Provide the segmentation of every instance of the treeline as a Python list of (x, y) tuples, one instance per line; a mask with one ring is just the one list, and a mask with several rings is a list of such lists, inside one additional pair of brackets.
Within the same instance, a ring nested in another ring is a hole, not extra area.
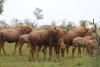
[[(52, 21), (50, 25), (46, 25), (38, 26), (38, 23), (35, 21), (29, 19), (21, 20), (15, 18), (11, 20), (10, 23), (6, 22), (6, 20), (0, 20), (0, 29), (12, 28), (17, 26), (20, 25), (28, 25), (32, 27), (32, 28), (39, 29), (43, 29), (50, 26), (54, 27), (58, 27), (62, 29), (66, 29), (64, 30), (68, 29), (72, 29), (77, 27), (77, 26), (74, 22), (70, 21), (66, 21), (65, 19), (61, 21), (60, 20), (61, 24), (59, 26), (55, 20)], [(79, 22), (78, 26), (79, 24), (78, 28), (86, 27), (92, 25), (92, 20), (91, 22), (87, 20), (83, 20), (79, 21)]]

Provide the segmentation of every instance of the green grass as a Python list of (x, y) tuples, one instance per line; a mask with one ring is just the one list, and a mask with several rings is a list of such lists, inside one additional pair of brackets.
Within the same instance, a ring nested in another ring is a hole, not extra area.
[(35, 58), (35, 63), (34, 61), (30, 62), (28, 61), (29, 57), (29, 47), (28, 49), (26, 44), (24, 45), (22, 50), (23, 54), (23, 56), (19, 56), (18, 53), (18, 49), (17, 47), (16, 54), (16, 55), (13, 54), (14, 48), (14, 44), (13, 43), (11, 44), (6, 43), (5, 45), (5, 49), (7, 54), (6, 57), (2, 51), (2, 55), (0, 55), (0, 67), (92, 67), (93, 64), (92, 63), (93, 56), (92, 58), (88, 56), (84, 55), (83, 54), (81, 58), (79, 58), (77, 54), (77, 50), (76, 49), (75, 58), (72, 58), (71, 55), (71, 49), (70, 47), (70, 51), (69, 55), (64, 54), (66, 55), (64, 57), (60, 57), (59, 59), (57, 58), (52, 57), (54, 58), (50, 61), (48, 61), (48, 56), (47, 54), (47, 58), (45, 61), (43, 58), (42, 50), (40, 53), (39, 59), (36, 55)]

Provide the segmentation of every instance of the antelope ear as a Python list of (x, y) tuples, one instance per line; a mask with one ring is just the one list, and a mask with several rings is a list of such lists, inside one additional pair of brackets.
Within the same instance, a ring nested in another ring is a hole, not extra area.
[(64, 31), (64, 34), (68, 33), (66, 32), (68, 31)]
[(67, 30), (64, 30), (64, 34), (65, 34), (69, 31), (68, 27)]
[(84, 29), (88, 32), (90, 30), (87, 28)]
[(50, 28), (48, 28), (48, 27), (44, 29), (46, 30)]
[(56, 28), (58, 27), (54, 27), (54, 31)]
[(47, 30), (47, 28), (44, 29)]
[(27, 28), (30, 29), (30, 27)]

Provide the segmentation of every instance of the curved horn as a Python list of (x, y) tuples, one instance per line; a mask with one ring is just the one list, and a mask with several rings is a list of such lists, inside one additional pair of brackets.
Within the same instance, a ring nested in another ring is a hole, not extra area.
[(84, 29), (86, 29), (85, 24), (86, 23), (83, 23)]
[(94, 28), (93, 32), (97, 32), (96, 31), (97, 28), (95, 23), (94, 22), (94, 17), (93, 19), (93, 23), (95, 30)]
[(95, 28), (93, 31), (95, 33), (97, 41), (98, 41), (98, 37), (96, 29), (97, 29), (97, 27), (95, 23), (94, 22), (94, 17), (93, 19), (93, 24)]

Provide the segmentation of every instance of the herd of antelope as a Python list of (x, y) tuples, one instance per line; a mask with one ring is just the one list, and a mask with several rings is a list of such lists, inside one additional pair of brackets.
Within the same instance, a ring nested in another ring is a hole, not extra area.
[[(1, 48), (6, 56), (6, 53), (4, 47), (5, 42), (12, 43), (14, 42), (15, 44), (14, 55), (17, 47), (18, 45), (19, 47), (19, 54), (21, 57), (22, 53), (22, 47), (24, 43), (27, 43), (29, 48), (30, 48), (29, 50), (30, 54), (29, 57), (29, 61), (33, 60), (34, 61), (35, 61), (34, 56), (34, 55), (37, 50), (37, 56), (39, 56), (39, 52), (41, 49), (41, 47), (44, 55), (44, 59), (46, 59), (47, 47), (49, 47), (49, 60), (53, 59), (52, 58), (52, 52), (55, 52), (54, 53), (58, 58), (59, 56), (59, 54), (61, 50), (61, 54), (63, 58), (65, 51), (66, 50), (67, 55), (69, 51), (69, 47), (72, 47), (72, 57), (74, 57), (74, 54), (77, 47), (78, 49), (78, 56), (81, 56), (81, 48), (83, 48), (83, 52), (84, 52), (86, 48), (86, 55), (87, 53), (91, 56), (93, 56), (93, 50), (96, 46), (97, 42), (95, 37), (91, 35), (96, 31), (96, 27), (93, 31), (91, 28), (85, 28), (85, 27), (81, 29), (77, 29), (69, 30), (66, 31), (62, 29), (55, 27), (49, 27), (42, 30), (32, 30), (32, 28), (30, 26), (26, 25), (21, 25), (23, 26), (18, 26), (14, 28), (10, 29), (6, 29), (0, 30), (0, 56), (1, 54)], [(38, 49), (35, 48), (39, 47), (38, 48)], [(54, 48), (54, 51), (53, 50)]]

